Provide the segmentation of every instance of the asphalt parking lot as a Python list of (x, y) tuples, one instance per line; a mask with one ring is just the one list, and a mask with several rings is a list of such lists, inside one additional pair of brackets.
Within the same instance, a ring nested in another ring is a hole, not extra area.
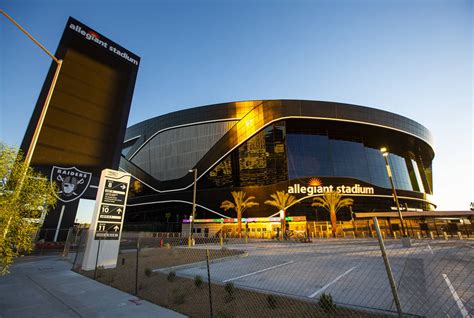
[[(210, 264), (211, 280), (217, 283), (233, 282), (237, 287), (273, 293), (303, 299), (316, 301), (323, 292), (331, 294), (336, 303), (347, 306), (396, 312), (396, 310), (382, 257), (377, 241), (373, 240), (315, 240), (311, 243), (281, 243), (265, 242), (244, 244), (226, 245), (228, 249), (241, 249), (247, 251), (246, 257), (217, 262)], [(386, 240), (387, 252), (399, 293), (403, 312), (407, 314), (429, 317), (471, 317), (474, 311), (474, 241), (462, 241), (416, 240), (411, 248), (403, 248), (399, 240)], [(207, 268), (202, 263), (176, 269), (177, 275), (189, 277), (201, 276), (207, 278)], [(215, 246), (199, 245), (193, 248), (220, 248)]]

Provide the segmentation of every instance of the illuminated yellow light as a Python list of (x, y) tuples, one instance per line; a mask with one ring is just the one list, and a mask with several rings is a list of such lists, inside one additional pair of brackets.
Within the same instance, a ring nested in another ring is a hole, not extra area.
[(311, 178), (309, 181), (308, 185), (310, 186), (314, 186), (316, 187), (322, 185), (322, 181), (318, 178)]

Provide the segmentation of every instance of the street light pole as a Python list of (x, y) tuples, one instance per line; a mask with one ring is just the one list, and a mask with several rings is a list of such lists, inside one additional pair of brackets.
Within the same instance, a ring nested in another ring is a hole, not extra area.
[(388, 156), (389, 154), (386, 148), (381, 148), (380, 150), (382, 153), (385, 160), (387, 172), (388, 174), (392, 189), (394, 200), (396, 204), (398, 214), (401, 224), (402, 233), (403, 237), (407, 237), (406, 229), (405, 228), (403, 218), (400, 207), (392, 175), (390, 167), (388, 160)]
[[(25, 161), (26, 167), (29, 167), (37, 142), (40, 133), (53, 92), (59, 75), (63, 60), (57, 58), (52, 54), (31, 35), (12, 18), (4, 11), (0, 9), (0, 13), (6, 17), (10, 21), (35, 43), (42, 50), (50, 57), (55, 61), (57, 65), (54, 76), (51, 84), (38, 121), (31, 141), (29, 147), (25, 156)], [(20, 184), (20, 188), (23, 181), (22, 177)]]
[[(25, 156), (24, 167), (23, 171), (20, 177), (16, 191), (15, 200), (19, 197), (28, 169), (30, 165), (33, 154), (46, 114), (59, 74), (62, 64), (62, 60), (58, 59), (52, 54), (21, 26), (3, 10), (0, 8), (0, 13), (3, 15), (18, 28), (50, 57), (57, 63), (57, 67), (44, 104), (31, 141), (27, 152)], [(4, 230), (3, 237), (4, 239), (8, 232), (12, 217), (10, 217)]]
[(196, 204), (196, 197), (197, 177), (197, 169), (195, 168), (188, 171), (190, 172), (194, 172), (194, 176), (193, 195), (193, 200), (192, 213), (190, 225), (190, 234), (188, 240), (188, 246), (190, 246), (194, 245), (193, 243), (194, 237), (193, 233), (195, 216)]

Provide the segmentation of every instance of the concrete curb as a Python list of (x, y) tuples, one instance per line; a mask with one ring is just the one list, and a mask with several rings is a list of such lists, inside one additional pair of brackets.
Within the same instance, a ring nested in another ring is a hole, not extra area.
[[(159, 272), (167, 274), (168, 273), (172, 271), (176, 271), (184, 269), (187, 269), (204, 265), (208, 265), (206, 261), (200, 261), (200, 262), (178, 265), (169, 267), (154, 269), (153, 268), (152, 272)], [(216, 259), (211, 259), (210, 262), (211, 264), (229, 261), (245, 257), (246, 257), (250, 254), (248, 252), (244, 252), (244, 253)]]

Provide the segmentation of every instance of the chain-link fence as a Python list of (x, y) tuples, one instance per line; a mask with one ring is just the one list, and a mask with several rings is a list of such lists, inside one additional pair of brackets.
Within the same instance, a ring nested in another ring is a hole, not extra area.
[(65, 257), (71, 252), (75, 252), (79, 245), (79, 241), (82, 233), (87, 230), (80, 228), (76, 227), (72, 227), (68, 229), (54, 229), (42, 228), (38, 230), (35, 236), (34, 241), (34, 247), (31, 254), (35, 255), (58, 254), (58, 253)]
[[(369, 317), (400, 316), (400, 310), (404, 317), (471, 317), (474, 311), (474, 241), (441, 236), (439, 240), (428, 236), (412, 239), (412, 247), (404, 247), (400, 239), (395, 239), (388, 236), (383, 241), (381, 229), (379, 242), (376, 232), (371, 234), (375, 237), (315, 238), (308, 240), (285, 240), (253, 238), (228, 238), (223, 235), (208, 237), (194, 237), (194, 245), (189, 246), (189, 239), (177, 233), (123, 232), (116, 268), (81, 271), (81, 247), (76, 255), (74, 268), (85, 275), (141, 298), (192, 317)], [(383, 244), (387, 262), (385, 264), (380, 242)], [(79, 245), (86, 246), (84, 237)]]

